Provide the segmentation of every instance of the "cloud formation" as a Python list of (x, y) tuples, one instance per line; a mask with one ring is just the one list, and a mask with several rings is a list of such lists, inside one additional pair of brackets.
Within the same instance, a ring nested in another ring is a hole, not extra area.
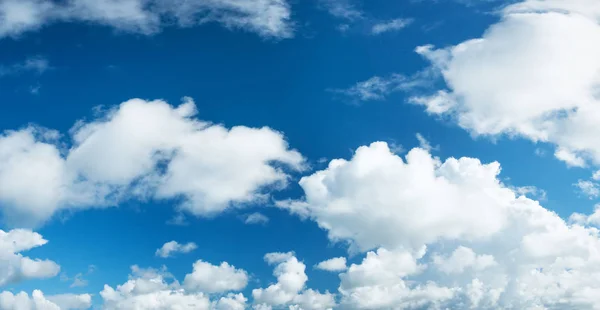
[(197, 245), (193, 242), (189, 242), (185, 244), (181, 244), (175, 241), (171, 241), (166, 243), (160, 248), (156, 250), (155, 255), (164, 258), (170, 257), (174, 254), (179, 253), (188, 253), (196, 249), (197, 249)]
[(430, 45), (418, 47), (416, 51), (428, 60), (441, 75), (447, 87), (430, 96), (413, 97), (411, 102), (424, 106), (427, 112), (434, 115), (450, 116), (460, 126), (476, 136), (501, 136), (522, 137), (535, 142), (547, 142), (556, 145), (555, 156), (570, 166), (582, 167), (588, 164), (600, 164), (600, 145), (597, 141), (600, 103), (597, 90), (600, 83), (600, 62), (596, 56), (600, 51), (600, 8), (597, 2), (588, 0), (565, 1), (559, 0), (528, 0), (504, 7), (501, 21), (488, 28), (481, 38), (471, 39), (454, 46), (437, 49)]
[(498, 179), (501, 167), (497, 162), (485, 164), (474, 158), (451, 158), (441, 161), (420, 148), (410, 150), (404, 159), (390, 151), (386, 143), (378, 142), (358, 149), (351, 160), (339, 159), (331, 161), (328, 167), (302, 179), (300, 184), (305, 194), (304, 200), (279, 202), (279, 206), (299, 215), (313, 220), (327, 232), (330, 240), (349, 244), (350, 252), (367, 254), (361, 263), (352, 265), (340, 275), (341, 305), (351, 309), (432, 308), (567, 308), (590, 309), (600, 307), (600, 301), (597, 297), (600, 287), (598, 263), (600, 259), (599, 212), (590, 215), (574, 214), (567, 223), (555, 213), (544, 208), (536, 201), (521, 195)]
[(254, 32), (266, 38), (288, 38), (293, 36), (293, 26), (290, 5), (284, 0), (220, 0), (214, 1), (194, 0), (70, 0), (59, 2), (48, 0), (5, 0), (0, 3), (0, 37), (14, 37), (43, 28), (54, 23), (65, 22), (81, 22), (111, 27), (120, 31), (139, 33), (148, 35), (160, 32), (162, 28), (174, 25), (181, 27), (189, 27), (211, 22), (217, 22), (228, 28), (244, 30)]
[(71, 146), (66, 150), (58, 132), (31, 126), (17, 131), (7, 131), (0, 135), (0, 204), (5, 220), (14, 225), (39, 225), (61, 210), (113, 206), (127, 198), (182, 199), (180, 209), (198, 216), (213, 216), (232, 206), (238, 206), (268, 198), (268, 189), (276, 189), (285, 186), (289, 177), (285, 170), (304, 170), (304, 158), (296, 150), (290, 150), (282, 134), (266, 127), (254, 128), (239, 126), (229, 128), (196, 119), (196, 105), (187, 97), (181, 105), (174, 107), (161, 100), (149, 101), (132, 99), (108, 111), (102, 116), (90, 122), (80, 121), (70, 130)]

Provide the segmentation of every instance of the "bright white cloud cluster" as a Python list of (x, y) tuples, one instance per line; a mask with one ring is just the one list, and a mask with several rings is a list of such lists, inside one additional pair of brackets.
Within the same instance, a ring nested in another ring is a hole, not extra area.
[(412, 149), (404, 159), (391, 152), (384, 142), (358, 148), (352, 160), (334, 159), (326, 169), (303, 178), (300, 183), (305, 193), (305, 200), (281, 202), (280, 206), (313, 220), (328, 233), (330, 240), (350, 243), (351, 252), (368, 252), (361, 264), (352, 264), (340, 277), (341, 305), (351, 309), (428, 308), (564, 308), (590, 309), (599, 307), (600, 277), (600, 234), (594, 226), (598, 224), (598, 211), (591, 215), (575, 214), (568, 223), (535, 201), (517, 194), (497, 179), (501, 168), (498, 163), (484, 164), (473, 158), (448, 159), (441, 162), (422, 149)]
[(436, 49), (431, 46), (420, 46), (417, 51), (432, 63), (433, 67), (440, 72), (448, 87), (432, 96), (412, 98), (412, 102), (426, 107), (427, 112), (437, 115), (448, 115), (454, 118), (459, 125), (475, 135), (493, 136), (504, 135), (524, 137), (533, 141), (549, 142), (557, 146), (555, 156), (571, 166), (584, 166), (589, 163), (600, 164), (600, 144), (596, 138), (600, 132), (600, 98), (597, 90), (600, 84), (600, 61), (597, 56), (600, 51), (600, 6), (596, 0), (528, 0), (504, 8), (501, 22), (490, 27), (481, 38), (469, 40), (450, 48)]
[(19, 229), (15, 229), (7, 232), (0, 230), (0, 287), (9, 284), (28, 279), (40, 279), (49, 278), (55, 276), (59, 273), (60, 269), (59, 265), (52, 261), (48, 260), (32, 259), (19, 253), (47, 244), (47, 240), (43, 239), (40, 234), (27, 230)]
[(278, 307), (287, 306), (291, 309), (320, 310), (331, 309), (336, 305), (334, 295), (327, 292), (323, 294), (311, 289), (304, 289), (308, 278), (305, 272), (306, 266), (301, 262), (291, 253), (270, 253), (265, 255), (265, 261), (272, 265), (276, 264), (274, 274), (277, 278), (277, 282), (265, 288), (255, 289), (252, 292), (256, 309), (269, 309), (272, 307)]
[(50, 0), (5, 0), (0, 3), (0, 37), (13, 36), (18, 36), (24, 33), (36, 30), (53, 23), (60, 22), (83, 22), (101, 25), (109, 26), (122, 31), (150, 34), (158, 32), (163, 28), (175, 22), (178, 26), (187, 27), (210, 22), (217, 22), (229, 28), (243, 29), (257, 33), (263, 37), (286, 38), (293, 36), (293, 28), (290, 7), (286, 0), (220, 0), (214, 1), (194, 0), (69, 0), (58, 2)]
[(301, 170), (304, 166), (304, 159), (297, 151), (290, 150), (281, 133), (267, 128), (251, 128), (239, 126), (230, 129), (195, 119), (196, 106), (189, 98), (176, 108), (163, 101), (146, 101), (134, 98), (107, 112), (105, 116), (91, 122), (78, 122), (71, 132), (73, 144), (69, 150), (62, 148), (58, 132), (31, 127), (18, 131), (9, 131), (0, 136), (0, 206), (5, 217), (12, 223), (35, 225), (47, 220), (56, 212), (62, 210), (116, 205), (123, 197), (133, 197), (163, 199), (184, 198), (180, 208), (200, 216), (209, 216), (217, 214), (234, 204), (241, 205), (268, 197), (263, 190), (267, 187), (280, 187), (286, 184), (288, 177), (283, 168)]
[(238, 291), (244, 288), (247, 282), (247, 276), (245, 271), (236, 269), (226, 263), (216, 266), (199, 261), (194, 264), (194, 271), (186, 276), (183, 287), (165, 270), (143, 269), (133, 265), (130, 280), (114, 289), (106, 284), (101, 294), (104, 301), (104, 308), (114, 310), (153, 309), (179, 309), (200, 310), (204, 309), (227, 310), (245, 309), (247, 299), (240, 293), (228, 293), (211, 301), (211, 293), (226, 293), (232, 291)]
[(176, 253), (188, 253), (198, 248), (194, 242), (190, 242), (185, 244), (181, 244), (175, 241), (171, 241), (164, 244), (161, 248), (156, 250), (155, 255), (160, 257), (165, 258), (169, 257)]
[(49, 296), (47, 298), (40, 290), (34, 290), (31, 297), (26, 293), (22, 292), (15, 294), (7, 291), (0, 293), (0, 309), (7, 310), (66, 310), (87, 309), (91, 307), (91, 295), (87, 294), (77, 295), (69, 294)]

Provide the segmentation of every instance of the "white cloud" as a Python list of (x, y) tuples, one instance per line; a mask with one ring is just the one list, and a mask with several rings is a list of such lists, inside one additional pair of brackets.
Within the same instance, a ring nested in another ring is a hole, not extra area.
[(59, 272), (60, 268), (55, 262), (48, 260), (32, 259), (19, 253), (47, 244), (47, 240), (43, 239), (40, 234), (27, 230), (19, 229), (15, 229), (7, 232), (0, 230), (0, 286), (11, 284), (24, 280), (31, 279), (42, 279), (56, 276)]
[(51, 24), (61, 22), (84, 22), (112, 27), (121, 31), (149, 34), (157, 33), (163, 28), (174, 24), (180, 27), (188, 27), (203, 24), (209, 22), (217, 22), (228, 28), (235, 28), (254, 32), (264, 37), (275, 38), (288, 38), (293, 36), (293, 25), (291, 21), (290, 5), (284, 0), (219, 0), (215, 1), (193, 0), (72, 0), (57, 2), (50, 0), (7, 0), (0, 3), (0, 37), (10, 36), (14, 37), (29, 32), (34, 31)]
[(372, 26), (371, 32), (376, 35), (381, 34), (386, 32), (397, 31), (403, 29), (409, 25), (413, 22), (413, 19), (403, 18), (397, 18), (399, 19), (395, 19), (383, 22), (378, 23)]
[[(265, 127), (259, 129), (239, 126), (230, 129), (195, 119), (196, 107), (191, 99), (187, 98), (180, 106), (174, 107), (163, 101), (130, 100), (107, 112), (106, 116), (87, 123), (80, 121), (71, 131), (73, 144), (68, 151), (63, 149), (58, 132), (32, 127), (17, 131), (8, 131), (0, 136), (0, 200), (5, 219), (12, 224), (33, 226), (49, 219), (54, 213), (66, 209), (76, 209), (117, 205), (124, 198), (159, 199), (184, 198), (180, 209), (199, 216), (213, 216), (232, 206), (240, 206), (267, 198), (266, 190), (280, 188), (287, 183), (288, 174), (282, 169), (303, 170), (305, 160), (298, 152), (289, 149), (281, 133)], [(281, 164), (276, 167), (273, 162)]]
[(439, 150), (439, 146), (433, 147), (432, 146), (430, 143), (422, 134), (418, 133), (417, 132), (416, 137), (419, 143), (419, 147), (429, 152), (430, 152), (433, 150)]
[(309, 289), (305, 290), (305, 284), (308, 278), (305, 272), (306, 266), (296, 258), (292, 252), (287, 253), (270, 253), (265, 255), (265, 260), (270, 264), (277, 264), (273, 273), (277, 278), (277, 282), (265, 288), (255, 289), (252, 292), (256, 309), (270, 309), (270, 307), (275, 307), (287, 305), (292, 309), (323, 310), (332, 308), (336, 305), (334, 296), (328, 292), (322, 294), (316, 291)]
[(8, 75), (12, 75), (27, 72), (29, 72), (37, 74), (41, 74), (50, 69), (49, 61), (45, 57), (39, 56), (34, 56), (26, 59), (22, 62), (16, 63), (11, 65), (5, 66), (0, 65), (0, 77)]
[(183, 286), (188, 291), (198, 291), (208, 293), (221, 293), (231, 291), (239, 291), (245, 288), (248, 282), (248, 276), (247, 272), (241, 269), (237, 269), (233, 266), (228, 264), (227, 262), (223, 262), (218, 266), (199, 260), (193, 264), (193, 272), (185, 276)]
[(346, 258), (344, 257), (336, 257), (338, 258), (333, 258), (319, 263), (314, 267), (317, 269), (334, 272), (341, 271), (343, 271), (347, 269), (346, 264)]
[(213, 302), (213, 310), (242, 310), (246, 309), (247, 297), (246, 299), (242, 293), (235, 294), (231, 293), (225, 297), (221, 297), (217, 302)]
[(598, 198), (599, 195), (600, 197), (600, 188), (598, 184), (591, 181), (583, 180), (578, 180), (578, 182), (574, 184), (573, 185), (577, 187), (581, 193), (585, 195), (590, 199)]
[(25, 292), (21, 292), (16, 294), (6, 291), (0, 293), (0, 308), (4, 310), (66, 310), (87, 309), (91, 307), (91, 296), (88, 294), (77, 295), (71, 294), (57, 295), (45, 297), (43, 293), (38, 290), (34, 290), (31, 297)]
[(174, 254), (179, 253), (188, 253), (198, 248), (194, 242), (190, 242), (185, 244), (180, 244), (175, 241), (171, 241), (164, 244), (161, 248), (156, 250), (155, 255), (164, 258), (170, 257)]
[(349, 98), (352, 100), (365, 101), (382, 100), (386, 98), (386, 96), (400, 88), (404, 87), (408, 80), (405, 76), (398, 74), (394, 74), (389, 77), (385, 78), (377, 76), (371, 78), (365, 81), (359, 82), (353, 86), (347, 89), (332, 89), (332, 93), (340, 94)]
[(384, 142), (358, 148), (352, 160), (337, 159), (330, 162), (329, 167), (304, 178), (299, 182), (305, 193), (304, 200), (278, 204), (313, 220), (328, 233), (331, 240), (350, 244), (349, 251), (367, 253), (361, 264), (353, 264), (340, 277), (341, 307), (353, 309), (428, 308), (511, 308), (520, 309), (566, 308), (591, 309), (600, 307), (600, 267), (600, 232), (596, 227), (600, 221), (599, 211), (591, 215), (575, 214), (568, 223), (535, 201), (517, 193), (498, 179), (500, 168), (498, 163), (483, 164), (478, 159), (468, 158), (438, 160), (422, 149), (412, 149), (406, 156), (406, 160), (392, 153)]
[(571, 166), (583, 167), (587, 163), (600, 164), (600, 145), (596, 138), (600, 132), (598, 125), (600, 121), (600, 103), (597, 90), (600, 83), (600, 60), (597, 56), (600, 52), (600, 10), (597, 2), (592, 0), (530, 0), (507, 6), (502, 12), (502, 19), (486, 31), (481, 38), (473, 39), (448, 48), (436, 49), (431, 46), (423, 46), (416, 49), (442, 74), (448, 88), (430, 97), (414, 97), (412, 102), (426, 107), (428, 113), (451, 116), (462, 127), (476, 136), (490, 136), (509, 135), (553, 144), (558, 148), (554, 155)]
[(244, 219), (245, 224), (261, 224), (263, 225), (269, 222), (269, 218), (261, 213), (256, 212), (246, 216), (245, 221)]
[(599, 181), (600, 179), (600, 170), (598, 170), (594, 172), (592, 176), (592, 179), (596, 181)]
[(364, 17), (364, 13), (353, 4), (352, 5), (351, 0), (320, 0), (320, 4), (333, 16), (337, 18), (344, 19), (349, 21), (353, 21), (361, 19)]

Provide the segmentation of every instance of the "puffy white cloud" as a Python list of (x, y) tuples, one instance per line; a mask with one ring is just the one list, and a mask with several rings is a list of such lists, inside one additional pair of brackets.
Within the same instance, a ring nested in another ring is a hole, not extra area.
[(404, 159), (391, 152), (384, 142), (359, 148), (351, 160), (335, 159), (326, 168), (302, 179), (300, 183), (305, 193), (304, 200), (283, 202), (278, 205), (313, 220), (326, 231), (332, 241), (347, 242), (353, 252), (368, 252), (361, 263), (351, 265), (340, 277), (341, 306), (352, 309), (455, 308), (511, 308), (516, 309), (545, 308), (565, 308), (592, 309), (600, 307), (598, 296), (600, 289), (600, 231), (594, 227), (600, 223), (598, 211), (590, 215), (574, 214), (568, 222), (543, 207), (536, 201), (516, 193), (514, 189), (499, 181), (500, 164), (496, 163), (484, 164), (473, 158), (447, 159), (441, 162), (422, 149), (412, 149)]
[(166, 282), (173, 277), (164, 270), (142, 269), (133, 265), (130, 280), (114, 289), (106, 284), (103, 290), (100, 294), (104, 301), (104, 308), (114, 310), (153, 309), (157, 310), (162, 309), (210, 309), (210, 302), (209, 297), (202, 293), (189, 293), (180, 288), (178, 281)]
[(37, 247), (45, 245), (47, 242), (40, 234), (27, 230), (19, 229), (15, 229), (7, 232), (0, 230), (0, 287), (9, 284), (28, 279), (38, 279), (49, 278), (57, 275), (61, 268), (55, 262), (48, 260), (32, 259), (19, 253)]
[(133, 197), (163, 199), (184, 198), (180, 208), (200, 216), (214, 216), (233, 205), (242, 205), (267, 198), (265, 190), (285, 186), (288, 176), (284, 169), (303, 170), (305, 159), (296, 151), (290, 150), (281, 133), (265, 127), (259, 129), (239, 126), (230, 129), (195, 119), (196, 107), (191, 99), (186, 98), (181, 105), (174, 107), (163, 101), (130, 100), (107, 112), (105, 116), (90, 122), (79, 121), (71, 131), (73, 145), (66, 151), (61, 145), (60, 134), (54, 131), (31, 127), (18, 131), (8, 131), (0, 136), (0, 203), (5, 219), (11, 223), (30, 226), (42, 223), (60, 210), (116, 205), (121, 199)]
[(161, 248), (156, 250), (155, 255), (160, 257), (165, 258), (169, 257), (176, 253), (188, 253), (198, 248), (194, 242), (190, 242), (185, 244), (180, 244), (175, 241), (171, 241), (164, 244)]
[(293, 27), (290, 6), (285, 0), (220, 0), (216, 1), (194, 0), (72, 0), (58, 2), (50, 0), (5, 0), (0, 3), (0, 37), (13, 36), (18, 36), (24, 33), (36, 30), (50, 24), (60, 22), (84, 22), (112, 27), (118, 30), (146, 34), (152, 34), (158, 32), (164, 27), (175, 24), (181, 27), (188, 27), (211, 22), (217, 22), (228, 28), (241, 29), (254, 32), (264, 37), (279, 38), (293, 37)]
[(397, 31), (402, 29), (410, 25), (413, 21), (413, 19), (407, 18), (399, 18), (383, 22), (377, 23), (373, 25), (371, 30), (372, 34), (378, 35), (386, 32)]
[(78, 295), (68, 294), (45, 297), (43, 293), (38, 290), (34, 290), (30, 298), (26, 292), (21, 292), (16, 294), (6, 291), (0, 293), (0, 308), (4, 310), (64, 310), (87, 309), (91, 307), (91, 296), (87, 294)]
[(221, 293), (231, 291), (238, 291), (244, 289), (248, 282), (248, 274), (243, 269), (237, 269), (226, 262), (223, 262), (218, 266), (199, 260), (193, 264), (193, 272), (185, 276), (183, 285), (186, 290), (191, 291), (199, 291), (207, 293)]
[(272, 307), (287, 305), (292, 309), (302, 309), (319, 310), (330, 309), (336, 305), (334, 296), (328, 292), (322, 294), (316, 291), (309, 289), (305, 290), (305, 284), (308, 278), (305, 272), (306, 266), (296, 258), (292, 252), (287, 253), (269, 253), (265, 255), (265, 261), (270, 264), (277, 264), (274, 270), (274, 274), (277, 278), (277, 282), (265, 288), (254, 289), (252, 293), (255, 305), (255, 309), (269, 309)]
[(266, 224), (269, 222), (269, 218), (261, 213), (256, 212), (248, 215), (247, 215), (244, 221), (245, 224)]
[(213, 308), (216, 310), (242, 310), (246, 309), (246, 305), (247, 299), (240, 293), (236, 294), (230, 293), (225, 297), (221, 297), (218, 301), (213, 303)]
[(335, 271), (343, 271), (347, 269), (346, 264), (346, 258), (344, 257), (336, 257), (338, 258), (334, 258), (323, 261), (317, 264), (314, 268), (327, 271), (337, 272)]
[(433, 67), (440, 72), (448, 88), (430, 97), (414, 97), (412, 102), (426, 107), (429, 114), (452, 116), (460, 126), (476, 135), (491, 136), (508, 135), (554, 144), (557, 148), (555, 156), (571, 166), (583, 166), (588, 162), (600, 165), (600, 145), (596, 138), (600, 132), (597, 125), (600, 120), (600, 102), (597, 90), (600, 83), (600, 60), (596, 56), (600, 51), (600, 10), (597, 2), (590, 0), (530, 0), (505, 7), (501, 21), (489, 28), (481, 38), (469, 40), (448, 48), (436, 49), (430, 45), (417, 48), (418, 52), (431, 62)]

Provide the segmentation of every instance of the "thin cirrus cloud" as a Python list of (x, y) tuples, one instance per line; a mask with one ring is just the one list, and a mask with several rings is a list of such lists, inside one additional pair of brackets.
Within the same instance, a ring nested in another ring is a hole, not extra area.
[(20, 74), (25, 73), (41, 74), (47, 71), (50, 67), (49, 61), (45, 57), (41, 56), (33, 56), (27, 58), (21, 62), (16, 63), (9, 65), (0, 65), (0, 77)]
[(241, 126), (227, 128), (196, 119), (196, 105), (187, 97), (181, 105), (174, 107), (163, 101), (130, 100), (106, 112), (105, 116), (89, 122), (78, 121), (71, 131), (72, 146), (67, 153), (61, 152), (60, 134), (55, 131), (31, 126), (17, 131), (5, 131), (0, 137), (0, 201), (5, 222), (11, 225), (35, 226), (43, 223), (62, 210), (114, 206), (127, 197), (166, 199), (185, 197), (177, 209), (199, 216), (214, 216), (231, 207), (240, 206), (269, 198), (265, 188), (275, 189), (285, 187), (289, 176), (286, 171), (302, 171), (305, 167), (305, 160), (301, 154), (289, 148), (282, 134), (269, 128), (252, 128)]
[(66, 22), (77, 22), (88, 23), (111, 27), (121, 31), (139, 33), (150, 35), (159, 32), (165, 27), (174, 24), (180, 27), (189, 27), (210, 22), (219, 23), (228, 28), (250, 31), (266, 38), (276, 38), (280, 39), (292, 37), (294, 28), (291, 18), (291, 11), (289, 3), (285, 0), (220, 0), (216, 1), (190, 0), (70, 0), (59, 2), (48, 0), (5, 0), (0, 3), (0, 37), (17, 37), (25, 33), (38, 30), (53, 23)]

